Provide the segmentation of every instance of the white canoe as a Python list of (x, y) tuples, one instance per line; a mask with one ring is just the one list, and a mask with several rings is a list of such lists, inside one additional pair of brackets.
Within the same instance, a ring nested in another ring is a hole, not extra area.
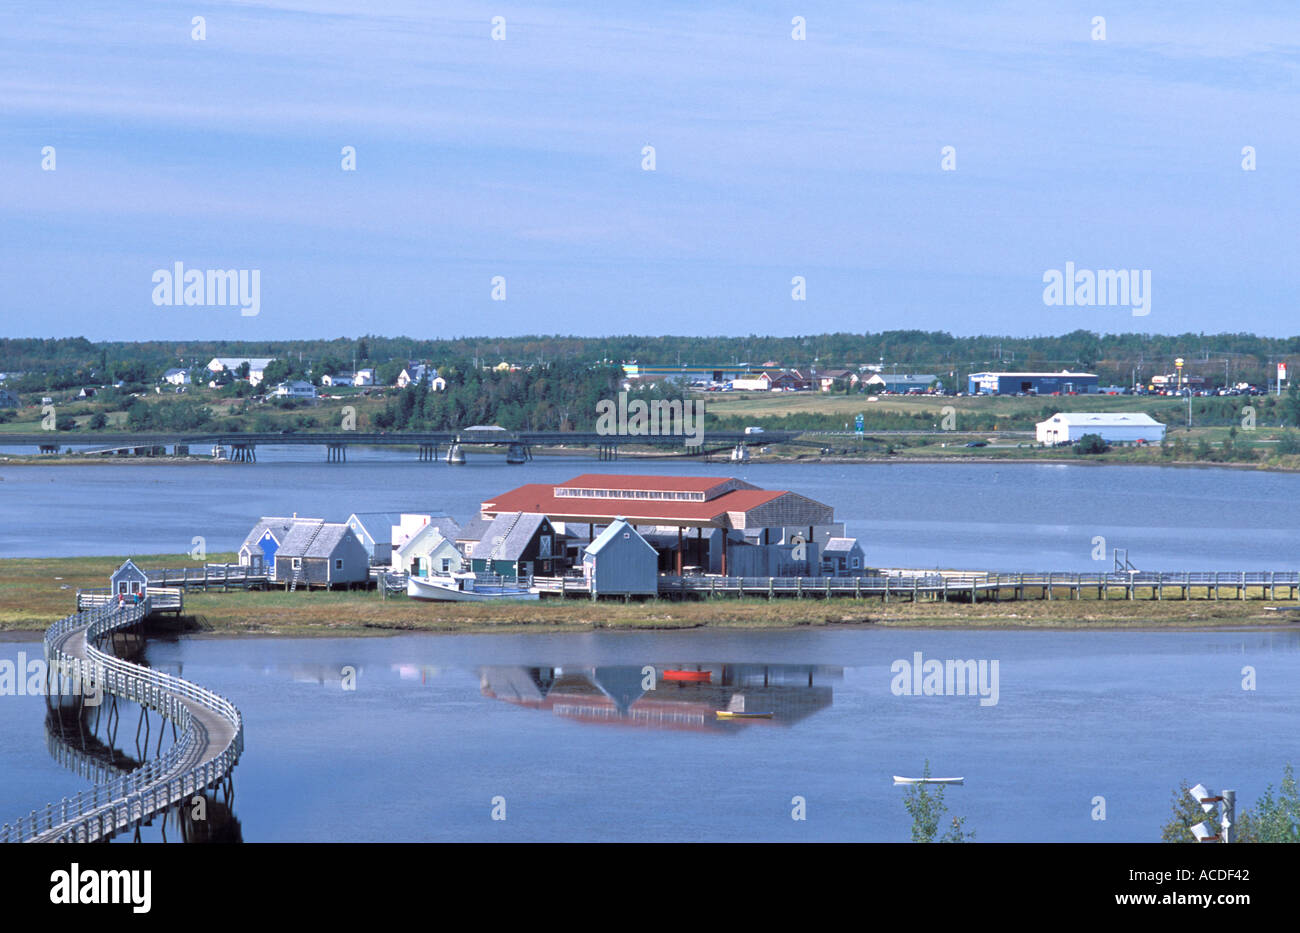
[(916, 778), (897, 776), (893, 776), (894, 784), (912, 785), (919, 784), (964, 784), (964, 777), (944, 777)]
[(513, 600), (539, 600), (539, 592), (521, 587), (476, 585), (472, 574), (458, 574), (454, 576), (409, 577), (407, 589), (408, 596), (417, 600), (447, 602), (467, 602)]

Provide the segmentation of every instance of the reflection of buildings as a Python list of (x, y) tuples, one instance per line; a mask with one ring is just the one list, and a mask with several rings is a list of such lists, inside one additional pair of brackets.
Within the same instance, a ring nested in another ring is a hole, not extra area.
[[(482, 695), (530, 708), (548, 710), (556, 715), (593, 723), (613, 723), (654, 728), (728, 732), (752, 724), (789, 726), (832, 704), (832, 689), (823, 681), (841, 678), (842, 668), (812, 665), (714, 664), (575, 667), (485, 667), (480, 670)], [(717, 711), (774, 713), (771, 719), (718, 720)], [(671, 679), (693, 675), (682, 671), (707, 673), (708, 680)]]

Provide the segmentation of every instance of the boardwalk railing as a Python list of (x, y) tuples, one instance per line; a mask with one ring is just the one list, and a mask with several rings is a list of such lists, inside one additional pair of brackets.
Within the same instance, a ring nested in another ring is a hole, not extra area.
[[(1114, 592), (1128, 599), (1164, 599), (1171, 590), (1181, 599), (1221, 599), (1226, 591), (1233, 599), (1300, 599), (1300, 571), (1211, 572), (997, 573), (903, 572), (857, 576), (785, 577), (663, 576), (659, 577), (659, 595), (682, 594), (756, 596), (841, 596), (926, 599), (1025, 599), (1031, 594), (1043, 599), (1067, 598), (1080, 599), (1086, 594), (1108, 600)], [(558, 593), (587, 592), (583, 580), (548, 578), (545, 590)]]
[[(152, 611), (180, 611), (183, 607), (183, 591), (178, 587), (166, 587), (150, 585), (148, 591), (148, 599)], [(79, 610), (109, 606), (119, 604), (118, 595), (113, 593), (109, 587), (102, 588), (85, 588), (77, 591), (77, 605)], [(129, 603), (129, 597), (119, 602)]]
[[(0, 842), (57, 841), (93, 842), (163, 811), (226, 776), (243, 753), (243, 716), (228, 699), (183, 679), (122, 660), (99, 649), (97, 642), (115, 631), (138, 624), (150, 610), (148, 598), (143, 604), (130, 606), (108, 605), (77, 612), (57, 622), (45, 632), (45, 651), (52, 677), (64, 676), (157, 711), (178, 724), (182, 733), (166, 753), (127, 775), (49, 805), (0, 828)], [(195, 709), (210, 711), (230, 726), (230, 738), (214, 755), (207, 732), (201, 740), (196, 724)], [(85, 638), (84, 659), (63, 650), (71, 639)]]

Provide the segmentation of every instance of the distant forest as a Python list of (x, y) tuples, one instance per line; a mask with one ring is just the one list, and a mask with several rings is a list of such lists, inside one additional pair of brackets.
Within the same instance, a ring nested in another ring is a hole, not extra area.
[(1186, 359), (1186, 372), (1204, 377), (1210, 385), (1241, 381), (1264, 384), (1279, 361), (1300, 365), (1300, 336), (1270, 339), (1249, 334), (1105, 335), (1080, 330), (1057, 337), (956, 337), (943, 332), (904, 330), (875, 333), (839, 333), (789, 337), (616, 336), (612, 337), (535, 336), (420, 340), (369, 335), (357, 338), (258, 342), (200, 341), (92, 342), (83, 338), (35, 339), (0, 339), (0, 372), (27, 374), (9, 387), (25, 392), (118, 381), (154, 383), (166, 368), (202, 366), (214, 356), (277, 357), (294, 376), (373, 366), (382, 378), (411, 359), (464, 372), (502, 362), (528, 367), (537, 364), (596, 365), (636, 361), (644, 365), (767, 364), (819, 370), (880, 363), (892, 371), (935, 374), (951, 387), (963, 388), (967, 374), (984, 369), (1082, 369), (1098, 373), (1103, 384), (1131, 385), (1136, 372), (1141, 377), (1172, 371), (1175, 357)]

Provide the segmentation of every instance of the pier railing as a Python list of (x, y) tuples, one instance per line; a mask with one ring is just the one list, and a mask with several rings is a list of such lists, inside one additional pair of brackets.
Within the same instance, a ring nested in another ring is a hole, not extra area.
[[(704, 575), (659, 577), (660, 595), (683, 594), (757, 596), (866, 596), (939, 599), (1000, 598), (1008, 591), (1013, 598), (1026, 598), (1031, 592), (1044, 599), (1065, 598), (1079, 599), (1095, 591), (1097, 598), (1108, 599), (1114, 591), (1129, 599), (1164, 599), (1171, 590), (1181, 599), (1220, 599), (1226, 591), (1235, 599), (1300, 598), (1300, 571), (1268, 571), (1194, 572), (1142, 572), (1136, 571), (1089, 573), (1061, 572), (1037, 573), (878, 572), (856, 576), (746, 577)], [(586, 590), (583, 581), (565, 581), (561, 586), (547, 585), (550, 592), (572, 593)]]
[[(70, 677), (74, 683), (86, 684), (159, 712), (179, 725), (182, 734), (164, 754), (127, 775), (50, 804), (0, 828), (0, 842), (55, 841), (93, 842), (154, 815), (227, 776), (243, 752), (243, 716), (228, 699), (183, 679), (128, 662), (99, 649), (98, 642), (115, 631), (135, 625), (151, 610), (148, 598), (143, 604), (123, 606), (112, 604), (78, 612), (55, 623), (45, 632), (45, 651), (51, 674), (51, 692), (61, 686), (57, 678)], [(207, 711), (225, 725), (229, 735), (222, 748), (213, 755), (211, 728), (200, 739), (196, 721), (199, 711)], [(85, 638), (84, 658), (63, 650), (69, 639)]]

